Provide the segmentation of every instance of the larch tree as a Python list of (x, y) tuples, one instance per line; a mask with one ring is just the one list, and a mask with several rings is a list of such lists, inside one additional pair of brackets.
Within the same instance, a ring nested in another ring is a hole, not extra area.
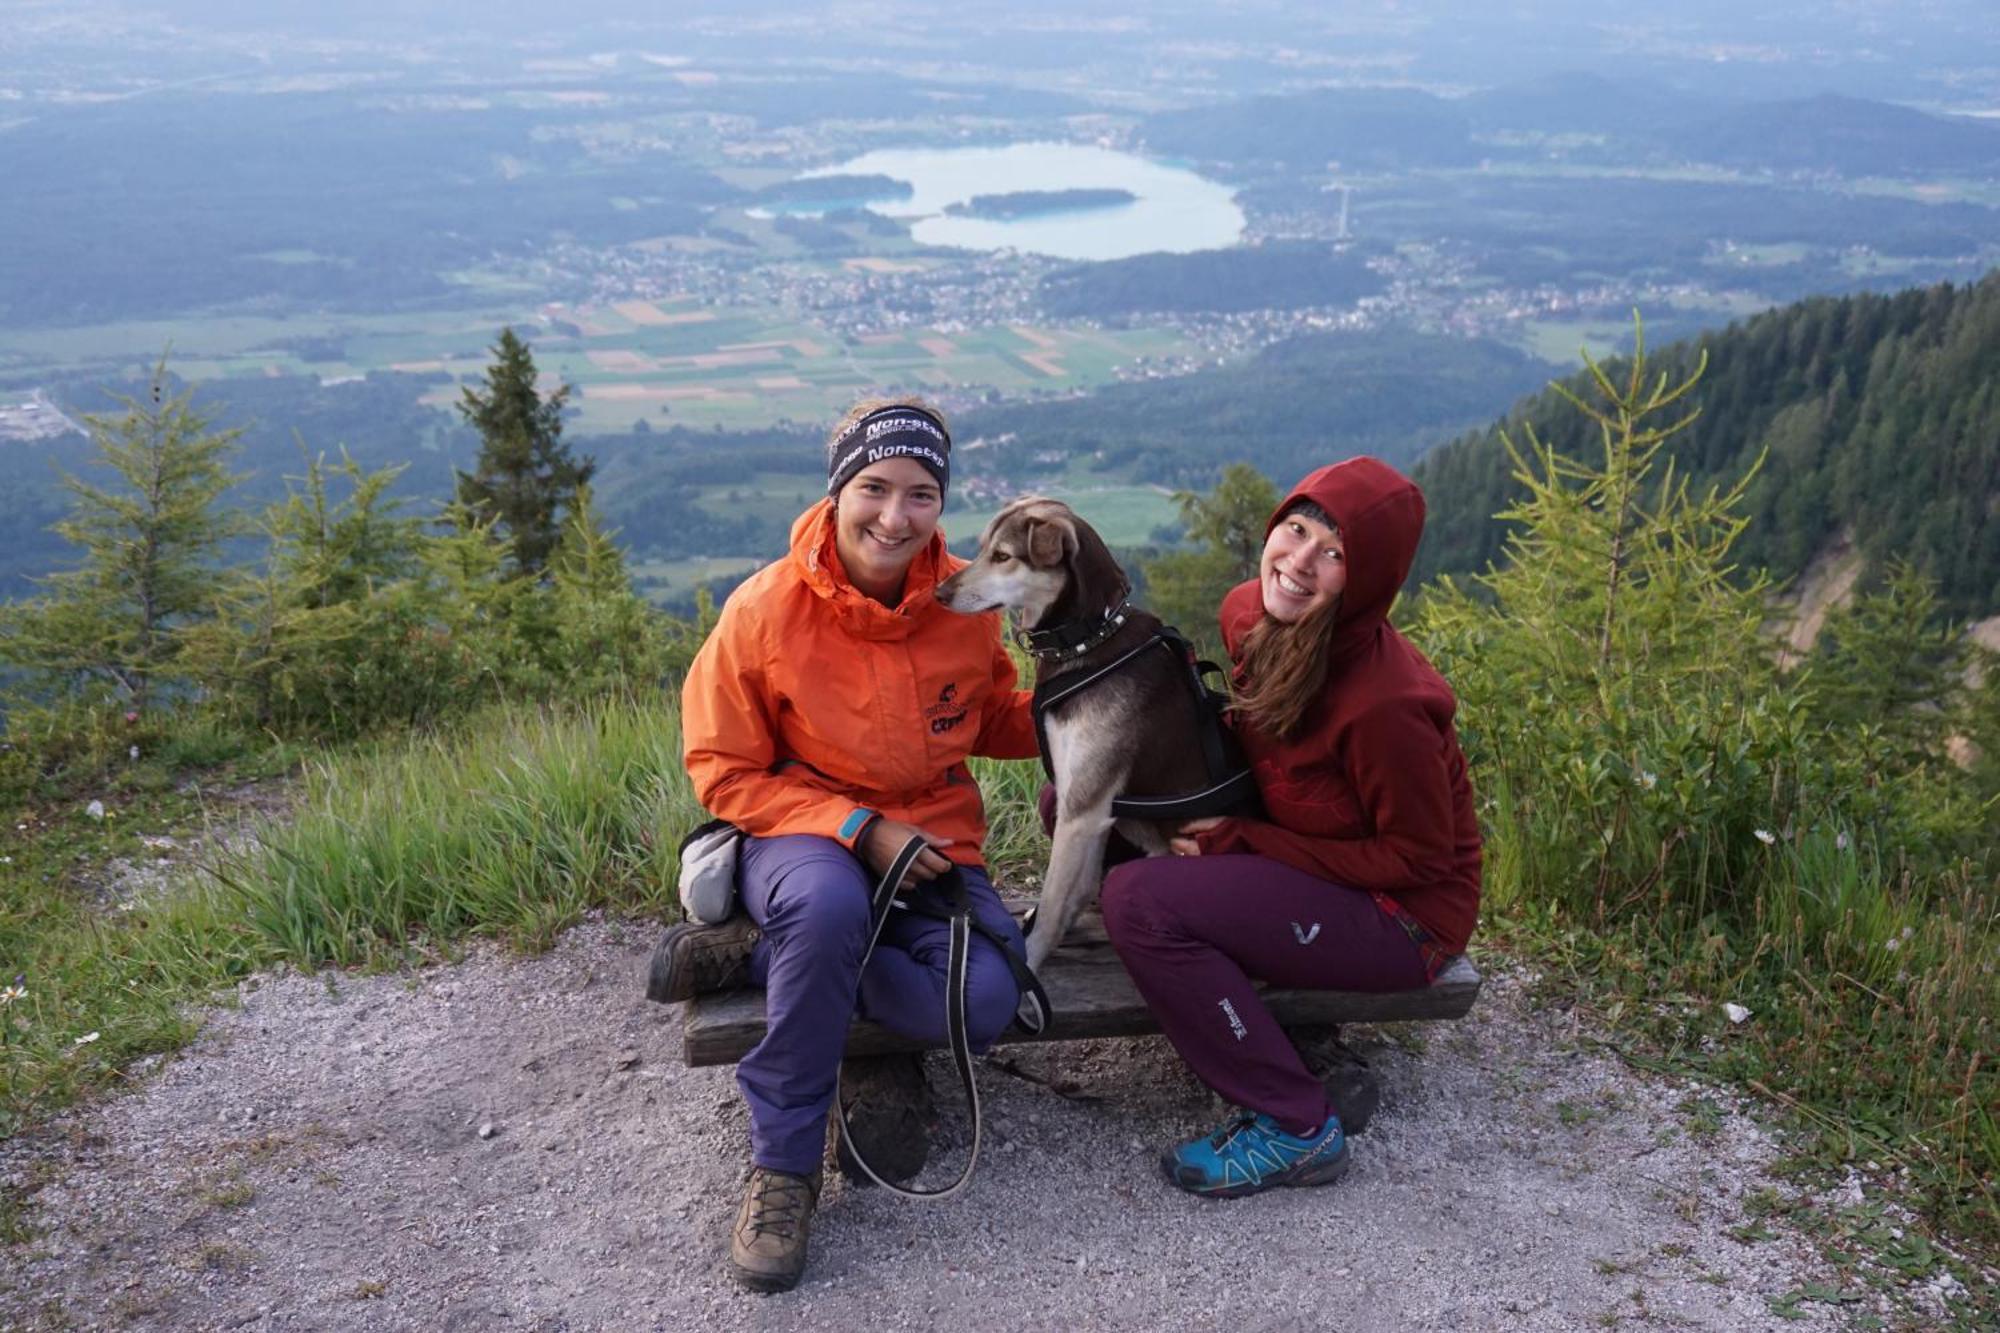
[(92, 462), (113, 474), (111, 484), (100, 486), (67, 473), (62, 481), (71, 498), (70, 514), (54, 529), (82, 551), (78, 567), (41, 579), (45, 595), (0, 609), (0, 659), (38, 676), (74, 685), (109, 684), (137, 711), (151, 703), (160, 677), (172, 671), (188, 629), (213, 615), (219, 586), (214, 558), (239, 524), (216, 503), (235, 479), (224, 464), (240, 432), (211, 430), (213, 419), (193, 406), (191, 389), (171, 395), (162, 361), (143, 397), (120, 397), (124, 411), (85, 417), (97, 455)]

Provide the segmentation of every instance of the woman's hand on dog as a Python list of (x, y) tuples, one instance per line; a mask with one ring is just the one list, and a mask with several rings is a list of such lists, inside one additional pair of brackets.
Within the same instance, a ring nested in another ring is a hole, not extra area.
[(1217, 816), (1186, 821), (1178, 827), (1176, 835), (1169, 839), (1169, 847), (1174, 856), (1198, 856), (1202, 854), (1197, 835), (1214, 829), (1222, 824), (1224, 817)]
[(921, 837), (929, 844), (915, 859), (907, 872), (906, 881), (927, 882), (946, 872), (953, 864), (938, 850), (952, 845), (954, 840), (938, 837), (914, 825), (884, 817), (873, 821), (863, 835), (858, 850), (864, 862), (878, 877), (886, 873), (903, 847), (914, 837)]

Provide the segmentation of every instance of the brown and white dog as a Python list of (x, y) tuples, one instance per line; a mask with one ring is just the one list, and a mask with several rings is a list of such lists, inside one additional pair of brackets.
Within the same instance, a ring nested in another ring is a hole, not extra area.
[[(1200, 790), (1211, 781), (1200, 740), (1201, 714), (1185, 682), (1186, 666), (1171, 653), (1157, 650), (1140, 653), (1110, 674), (1050, 706), (1043, 719), (1043, 742), (1058, 801), (1052, 853), (1028, 943), (1028, 965), (1037, 973), (1083, 910), (1096, 900), (1107, 842), (1114, 829), (1148, 855), (1166, 854), (1172, 824), (1114, 816), (1113, 798), (1177, 795)], [(1146, 644), (1162, 625), (1157, 617), (1126, 604), (1129, 581), (1098, 534), (1061, 501), (1030, 495), (1011, 502), (989, 522), (973, 562), (937, 586), (938, 604), (965, 615), (1006, 607), (1024, 630), (1036, 665), (1037, 704)]]

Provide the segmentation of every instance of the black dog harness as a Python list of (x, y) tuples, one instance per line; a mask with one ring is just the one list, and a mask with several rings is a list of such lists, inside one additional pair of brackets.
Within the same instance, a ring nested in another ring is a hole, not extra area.
[[(1196, 792), (1164, 797), (1117, 796), (1111, 806), (1115, 816), (1171, 821), (1232, 813), (1250, 802), (1256, 794), (1254, 777), (1221, 720), (1228, 698), (1208, 684), (1206, 676), (1222, 672), (1217, 664), (1197, 658), (1191, 642), (1174, 627), (1163, 625), (1146, 640), (1099, 669), (1075, 679), (1038, 682), (1031, 704), (1044, 771), (1053, 779), (1045, 716), (1065, 701), (1116, 674), (1151, 650), (1168, 650), (1182, 666), (1179, 676), (1195, 705), (1201, 749), (1209, 784)], [(1025, 631), (1020, 637), (1029, 653), (1041, 661), (1080, 656), (1105, 643), (1123, 626), (1132, 611), (1129, 603), (1121, 603), (1095, 625), (1072, 623), (1045, 630)]]

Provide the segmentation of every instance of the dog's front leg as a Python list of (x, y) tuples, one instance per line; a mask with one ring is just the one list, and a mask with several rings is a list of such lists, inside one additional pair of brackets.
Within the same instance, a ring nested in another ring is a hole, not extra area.
[(1048, 868), (1036, 912), (1034, 927), (1027, 941), (1027, 963), (1038, 976), (1051, 953), (1059, 946), (1081, 911), (1096, 899), (1102, 872), (1103, 858), (1113, 822), (1106, 809), (1072, 811), (1066, 807), (1059, 811)]

